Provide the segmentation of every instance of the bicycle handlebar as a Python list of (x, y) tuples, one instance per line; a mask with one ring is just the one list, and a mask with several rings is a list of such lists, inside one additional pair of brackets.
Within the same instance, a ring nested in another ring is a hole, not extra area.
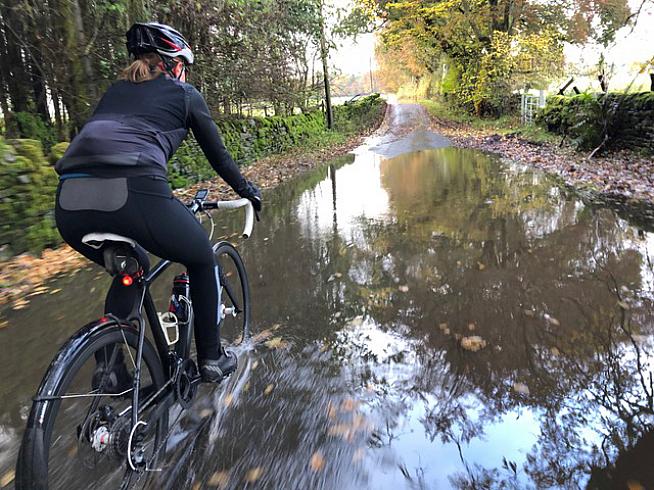
[(205, 209), (235, 209), (245, 207), (245, 223), (242, 235), (246, 239), (250, 237), (252, 233), (254, 222), (254, 211), (253, 206), (250, 200), (246, 198), (240, 198), (242, 199), (224, 201), (206, 202), (201, 205)]
[(247, 239), (251, 236), (254, 223), (254, 211), (253, 206), (249, 199), (243, 198), (237, 200), (219, 201), (204, 201), (206, 194), (203, 190), (198, 192), (192, 203), (187, 205), (194, 214), (202, 210), (215, 209), (235, 209), (245, 207), (245, 224), (242, 236)]

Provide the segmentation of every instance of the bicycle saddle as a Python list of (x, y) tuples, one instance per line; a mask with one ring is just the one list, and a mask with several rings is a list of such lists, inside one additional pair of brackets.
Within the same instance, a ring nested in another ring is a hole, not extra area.
[(119, 274), (127, 274), (131, 275), (136, 273), (143, 268), (139, 261), (135, 249), (137, 245), (133, 239), (112, 233), (91, 233), (86, 235), (81, 239), (83, 243), (97, 250), (103, 249), (103, 256), (105, 268), (110, 275), (115, 276)]

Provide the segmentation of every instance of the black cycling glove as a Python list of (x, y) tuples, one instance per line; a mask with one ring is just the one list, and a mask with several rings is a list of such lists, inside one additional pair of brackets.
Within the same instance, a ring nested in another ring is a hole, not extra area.
[(254, 208), (257, 213), (261, 211), (262, 207), (262, 202), (261, 193), (259, 189), (256, 185), (249, 181), (245, 180), (243, 185), (236, 189), (237, 192), (241, 197), (249, 199), (252, 203)]

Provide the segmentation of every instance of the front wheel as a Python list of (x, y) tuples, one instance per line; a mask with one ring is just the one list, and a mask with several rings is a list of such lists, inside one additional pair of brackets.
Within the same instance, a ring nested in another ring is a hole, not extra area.
[(213, 246), (216, 263), (219, 269), (221, 311), (223, 316), (220, 326), (221, 337), (233, 340), (241, 334), (243, 341), (249, 334), (249, 329), (251, 313), (249, 284), (244, 264), (240, 255), (233, 245), (227, 242), (220, 242)]
[[(166, 434), (168, 423), (168, 412), (151, 423), (155, 426), (144, 430), (142, 425), (133, 430), (131, 424), (132, 386), (138, 340), (138, 330), (132, 326), (108, 319), (102, 319), (83, 328), (62, 347), (52, 363), (42, 382), (30, 412), (17, 463), (16, 489), (80, 488), (111, 489), (133, 487), (137, 482), (145, 484), (145, 472), (132, 470), (127, 464), (127, 455), (137, 447), (144, 466), (154, 465)], [(147, 404), (148, 397), (152, 397), (165, 383), (163, 368), (155, 350), (146, 337), (144, 345), (141, 372), (140, 406), (145, 410), (138, 417), (145, 421), (157, 403)]]

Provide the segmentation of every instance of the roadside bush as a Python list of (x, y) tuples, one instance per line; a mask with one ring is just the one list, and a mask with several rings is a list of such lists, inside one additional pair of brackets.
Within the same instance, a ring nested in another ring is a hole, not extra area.
[(654, 92), (630, 94), (613, 93), (607, 94), (592, 94), (588, 93), (571, 96), (555, 96), (548, 98), (547, 104), (537, 117), (537, 122), (551, 132), (568, 136), (577, 148), (586, 150), (597, 148), (608, 135), (606, 149), (618, 149), (625, 148), (644, 151), (650, 153), (654, 152)]
[(26, 139), (38, 140), (42, 143), (43, 147), (46, 152), (57, 142), (57, 136), (55, 128), (48, 124), (36, 114), (25, 112), (17, 112), (9, 114), (6, 121), (7, 126), (6, 130), (6, 134), (15, 137)]
[(61, 239), (55, 227), (53, 210), (54, 204), (54, 197), (58, 179), (54, 171), (45, 158), (40, 141), (23, 139), (6, 142), (0, 139), (0, 248), (8, 248), (11, 255), (29, 251), (40, 252), (45, 248), (59, 243)]

